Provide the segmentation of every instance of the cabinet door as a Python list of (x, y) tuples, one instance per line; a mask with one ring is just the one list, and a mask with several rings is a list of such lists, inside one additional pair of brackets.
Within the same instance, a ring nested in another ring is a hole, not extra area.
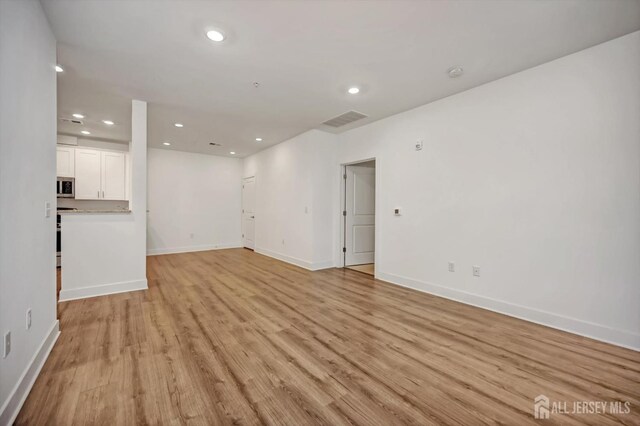
[(77, 148), (75, 151), (75, 199), (101, 199), (101, 152), (94, 150)]
[(131, 158), (129, 153), (125, 153), (125, 199), (129, 201), (131, 201), (131, 193), (132, 189), (131, 184), (132, 184), (131, 177)]
[(126, 154), (117, 152), (102, 152), (102, 189), (101, 198), (108, 200), (126, 200), (125, 191), (126, 172), (125, 155)]
[(56, 161), (57, 177), (75, 177), (75, 148), (71, 147), (64, 147), (56, 146)]

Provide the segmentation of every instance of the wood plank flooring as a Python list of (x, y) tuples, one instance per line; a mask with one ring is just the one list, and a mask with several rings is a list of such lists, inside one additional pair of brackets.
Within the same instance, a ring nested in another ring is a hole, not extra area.
[(375, 265), (373, 264), (364, 264), (360, 265), (356, 265), (348, 266), (347, 269), (348, 269), (368, 274), (374, 276), (375, 274)]
[(639, 353), (374, 280), (365, 274), (340, 268), (311, 272), (241, 249), (148, 257), (149, 290), (68, 302), (60, 304), (61, 335), (17, 419), (18, 425), (155, 424), (178, 425), (247, 424), (328, 425), (457, 424), (533, 424), (533, 398), (542, 393), (554, 401), (566, 401), (569, 410), (573, 401), (629, 401), (630, 414), (551, 415), (545, 424), (640, 424), (640, 358)]

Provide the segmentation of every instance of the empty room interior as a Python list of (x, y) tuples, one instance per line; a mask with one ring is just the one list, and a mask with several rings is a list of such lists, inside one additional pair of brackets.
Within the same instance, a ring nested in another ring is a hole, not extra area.
[(215, 425), (229, 424), (420, 425), (539, 424), (640, 425), (640, 0), (0, 0), (0, 425)]

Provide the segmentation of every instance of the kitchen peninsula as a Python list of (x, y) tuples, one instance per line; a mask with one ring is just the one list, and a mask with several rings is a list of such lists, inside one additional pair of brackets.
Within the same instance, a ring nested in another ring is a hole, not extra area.
[[(59, 135), (57, 149), (57, 213), (59, 224), (59, 239), (61, 285), (59, 301), (64, 301), (147, 288), (146, 265), (146, 103), (132, 100), (131, 134), (127, 131), (129, 141), (119, 141), (67, 135)], [(101, 122), (98, 118), (84, 117), (83, 126), (94, 125), (86, 131), (99, 135)], [(120, 113), (123, 121), (116, 121), (115, 126), (129, 127), (124, 123), (126, 114)]]

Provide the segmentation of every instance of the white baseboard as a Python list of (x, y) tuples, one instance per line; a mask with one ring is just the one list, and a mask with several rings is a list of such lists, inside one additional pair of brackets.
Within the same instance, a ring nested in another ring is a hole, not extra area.
[(616, 329), (601, 325), (549, 312), (486, 297), (430, 283), (388, 273), (376, 272), (376, 278), (387, 282), (449, 299), (539, 324), (630, 349), (640, 351), (640, 334), (624, 330)]
[(15, 386), (9, 396), (0, 410), (0, 425), (4, 426), (13, 424), (32, 387), (52, 349), (60, 333), (59, 328), (59, 321), (56, 320), (42, 342), (40, 346), (32, 358)]
[(214, 250), (236, 248), (242, 248), (242, 242), (236, 242), (238, 243), (226, 244), (202, 245), (193, 246), (189, 246), (168, 248), (163, 248), (147, 249), (147, 255), (149, 256), (180, 253), (193, 252)]
[(311, 270), (314, 271), (323, 269), (334, 268), (335, 266), (334, 261), (332, 260), (325, 260), (327, 261), (316, 262), (312, 263), (312, 267)]
[(59, 302), (67, 301), (86, 298), (106, 295), (139, 290), (144, 290), (148, 288), (147, 279), (146, 279), (132, 281), (112, 283), (108, 284), (87, 287), (72, 289), (61, 289), (59, 298)]
[(322, 269), (330, 268), (334, 266), (334, 262), (330, 260), (318, 262), (312, 262), (290, 256), (269, 250), (255, 247), (254, 252), (261, 254), (295, 265), (303, 268), (309, 270), (314, 271)]

